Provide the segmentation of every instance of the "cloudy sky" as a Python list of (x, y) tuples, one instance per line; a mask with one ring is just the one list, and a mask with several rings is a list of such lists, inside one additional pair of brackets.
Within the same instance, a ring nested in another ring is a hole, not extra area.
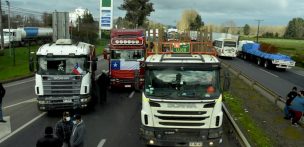
[[(304, 0), (149, 0), (154, 4), (155, 12), (152, 12), (149, 18), (154, 21), (166, 24), (175, 25), (180, 18), (184, 9), (193, 9), (199, 12), (202, 17), (203, 21), (209, 24), (221, 24), (233, 20), (238, 26), (242, 26), (247, 23), (254, 25), (258, 22), (254, 20), (260, 19), (264, 20), (261, 25), (287, 25), (289, 20), (295, 17), (304, 17)], [(33, 10), (41, 12), (46, 11), (50, 12), (55, 10), (60, 11), (71, 11), (78, 7), (87, 8), (92, 12), (95, 18), (99, 18), (99, 0), (10, 0), (12, 6)], [(117, 9), (117, 7), (122, 4), (123, 0), (114, 0), (114, 17), (124, 16), (125, 12)]]

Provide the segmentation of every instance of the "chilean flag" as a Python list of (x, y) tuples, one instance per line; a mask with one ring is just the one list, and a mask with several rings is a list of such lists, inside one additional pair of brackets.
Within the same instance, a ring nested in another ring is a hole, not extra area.
[(77, 62), (72, 71), (72, 72), (77, 75), (80, 75), (83, 71), (79, 66), (79, 65)]
[(111, 63), (111, 76), (115, 78), (134, 78), (134, 70), (138, 70), (140, 69), (139, 62), (137, 61), (126, 61), (123, 59), (119, 59), (121, 60), (112, 60)]

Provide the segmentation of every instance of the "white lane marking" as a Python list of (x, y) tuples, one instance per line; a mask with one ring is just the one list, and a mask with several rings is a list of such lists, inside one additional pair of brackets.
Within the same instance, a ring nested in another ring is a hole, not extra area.
[(0, 134), (0, 139), (11, 133), (11, 129), (10, 116), (6, 116), (2, 118), (4, 118), (4, 120), (8, 121), (5, 123), (0, 123), (0, 131), (1, 129)]
[(27, 103), (36, 102), (37, 101), (36, 98), (34, 98), (24, 101), (11, 105), (3, 107), (3, 109), (11, 108), (12, 107), (22, 104)]
[(133, 98), (133, 97), (135, 93), (135, 91), (132, 91), (132, 93), (130, 93), (129, 98)]
[(263, 69), (259, 69), (273, 76), (278, 77), (280, 77), (276, 75), (267, 71)]
[(8, 135), (4, 137), (0, 140), (0, 144), (8, 139), (14, 135), (20, 132), (20, 131), (28, 126), (40, 118), (46, 114), (46, 112), (44, 112), (42, 113), (33, 119), (17, 129)]
[(9, 84), (4, 86), (6, 88), (15, 86), (26, 83), (30, 82), (35, 80), (36, 79), (33, 79), (29, 80), (17, 83), (13, 84)]
[(103, 147), (104, 143), (105, 145), (106, 139), (102, 139), (97, 146), (98, 147)]

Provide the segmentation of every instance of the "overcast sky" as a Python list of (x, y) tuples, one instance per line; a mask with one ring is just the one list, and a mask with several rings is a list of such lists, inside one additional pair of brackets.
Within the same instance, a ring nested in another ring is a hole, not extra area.
[[(220, 24), (232, 20), (239, 26), (243, 26), (245, 23), (254, 25), (257, 24), (256, 19), (260, 19), (265, 20), (260, 24), (265, 25), (287, 25), (289, 20), (295, 17), (304, 17), (304, 0), (150, 0), (154, 5), (155, 12), (152, 12), (150, 18), (148, 19), (165, 24), (175, 25), (180, 18), (184, 9), (193, 9), (199, 12), (204, 22), (210, 24)], [(79, 7), (86, 8), (93, 13), (95, 19), (99, 17), (99, 0), (10, 0), (12, 6), (33, 10), (41, 12), (46, 11), (50, 12), (55, 10), (60, 11), (71, 11)], [(117, 7), (122, 4), (123, 0), (114, 0), (114, 18), (121, 16), (124, 16), (125, 12), (118, 9)]]

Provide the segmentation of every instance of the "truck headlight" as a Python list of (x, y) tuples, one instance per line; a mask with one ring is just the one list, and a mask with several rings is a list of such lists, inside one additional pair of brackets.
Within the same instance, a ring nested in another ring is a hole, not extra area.
[(151, 137), (154, 137), (154, 132), (153, 131), (145, 130), (143, 132), (145, 136), (153, 138)]
[(275, 64), (279, 63), (281, 61), (277, 60), (273, 60), (272, 62)]
[(88, 100), (88, 98), (83, 98), (79, 100), (82, 102), (87, 102)]
[(39, 100), (38, 103), (43, 105), (44, 104), (49, 104), (51, 102), (49, 101), (43, 100)]
[(209, 138), (217, 138), (221, 137), (222, 133), (222, 131), (218, 131), (214, 132), (209, 132), (208, 137)]
[(45, 104), (45, 101), (38, 101), (39, 104)]

